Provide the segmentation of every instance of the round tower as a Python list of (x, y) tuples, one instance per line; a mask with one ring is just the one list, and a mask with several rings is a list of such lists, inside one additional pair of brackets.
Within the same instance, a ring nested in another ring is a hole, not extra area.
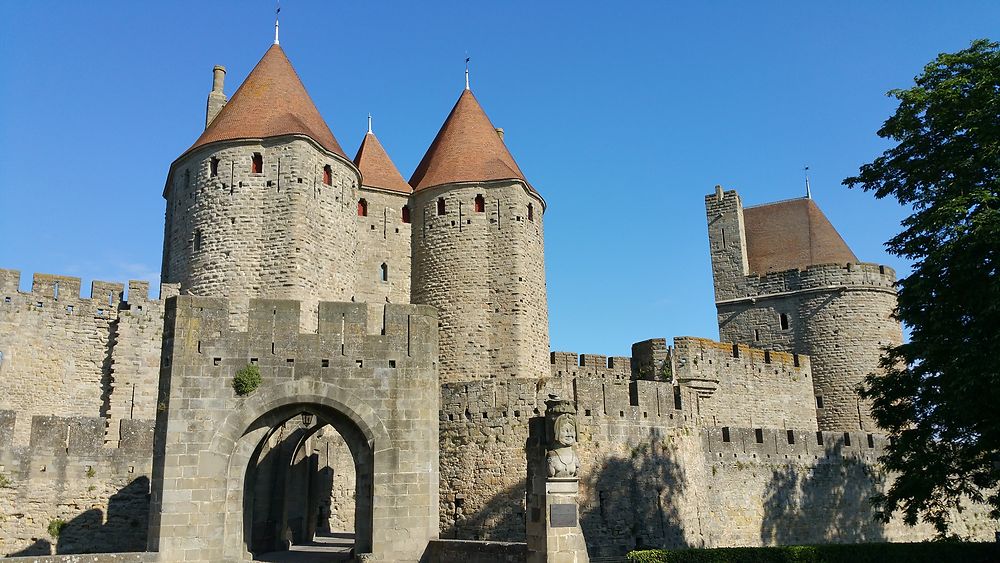
[(283, 51), (276, 44), (269, 49), (228, 103), (217, 110), (210, 103), (221, 96), (221, 74), (217, 71), (209, 105), (208, 126), (195, 144), (172, 164), (163, 195), (167, 201), (162, 272), (162, 282), (180, 284), (180, 292), (195, 295), (225, 297), (237, 303), (256, 297), (304, 300), (307, 304), (323, 300), (350, 300), (353, 294), (357, 223), (355, 205), (360, 178), (359, 170), (346, 156), (318, 112)]
[(549, 374), (549, 343), (544, 263), (543, 224), (544, 200), (528, 182), (503, 143), (502, 132), (494, 127), (469, 89), (464, 90), (409, 182), (414, 188), (411, 205), (413, 261), (412, 272), (412, 301), (438, 307), (440, 323), (440, 375), (442, 383), (496, 377), (541, 377)]
[(812, 266), (799, 273), (800, 284), (797, 317), (802, 320), (800, 352), (810, 355), (819, 429), (835, 431), (877, 431), (868, 406), (857, 394), (857, 386), (868, 374), (878, 370), (883, 347), (902, 343), (901, 325), (891, 316), (896, 305), (895, 274), (891, 268), (869, 263), (848, 263), (830, 265)]
[(896, 305), (895, 274), (889, 267), (860, 262), (810, 196), (744, 208), (737, 193), (717, 188), (715, 195), (705, 196), (721, 340), (809, 355), (815, 396), (818, 429), (833, 431), (876, 431), (869, 408), (857, 395), (857, 385), (869, 374), (878, 370), (883, 347), (901, 343), (901, 324), (891, 316)]

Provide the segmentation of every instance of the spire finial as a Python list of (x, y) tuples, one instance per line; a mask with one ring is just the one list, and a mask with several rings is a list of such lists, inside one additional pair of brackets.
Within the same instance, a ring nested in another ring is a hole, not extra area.
[(808, 171), (809, 173), (809, 166), (805, 166), (804, 169), (805, 178), (806, 198), (811, 200), (811, 192), (809, 176)]
[(469, 68), (470, 57), (467, 56), (465, 60), (465, 89), (470, 91)]
[(368, 114), (368, 131), (367, 131), (370, 135), (372, 132), (372, 116), (370, 112)]
[(279, 23), (278, 16), (280, 12), (280, 1), (276, 3), (276, 11), (275, 28), (274, 45), (279, 45)]

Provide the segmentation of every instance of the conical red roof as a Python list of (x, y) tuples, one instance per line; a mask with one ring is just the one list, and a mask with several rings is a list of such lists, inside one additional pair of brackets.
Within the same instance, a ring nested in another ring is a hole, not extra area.
[(270, 47), (243, 83), (204, 132), (187, 152), (206, 144), (222, 140), (259, 139), (292, 134), (306, 135), (328, 150), (347, 158), (345, 154), (315, 106), (287, 57), (278, 44)]
[(376, 137), (372, 132), (368, 132), (365, 136), (354, 160), (355, 164), (362, 173), (362, 185), (390, 190), (408, 194), (413, 192), (411, 187), (404, 179)]
[(410, 179), (410, 185), (417, 190), (450, 183), (493, 180), (518, 179), (529, 184), (485, 113), (470, 90), (464, 90), (454, 107)]
[(748, 260), (751, 272), (758, 274), (795, 269), (804, 269), (810, 265), (836, 263), (858, 263), (858, 259), (834, 227), (812, 199), (803, 198), (745, 208), (744, 219)]

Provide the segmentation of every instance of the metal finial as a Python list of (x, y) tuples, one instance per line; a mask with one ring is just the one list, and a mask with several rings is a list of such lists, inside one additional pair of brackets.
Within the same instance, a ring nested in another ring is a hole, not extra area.
[(372, 132), (372, 117), (371, 113), (368, 113), (368, 131), (367, 131), (370, 135)]
[(276, 3), (276, 11), (275, 28), (274, 45), (279, 45), (279, 22), (278, 15), (280, 12), (280, 1)]
[(808, 172), (809, 170), (809, 165), (804, 167), (805, 178), (806, 198), (811, 200), (811, 192), (809, 176)]
[(469, 66), (470, 58), (466, 56), (465, 63), (466, 66), (465, 71), (465, 88), (466, 90), (470, 90), (469, 70)]

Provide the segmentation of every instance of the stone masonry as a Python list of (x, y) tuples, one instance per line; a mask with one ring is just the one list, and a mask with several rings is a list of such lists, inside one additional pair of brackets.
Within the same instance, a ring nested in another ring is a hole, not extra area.
[[(233, 332), (229, 327), (230, 310), (226, 300), (180, 296), (167, 301), (158, 416), (153, 462), (150, 549), (166, 561), (208, 561), (241, 560), (249, 555), (244, 525), (247, 468), (271, 430), (302, 412), (312, 412), (324, 423), (333, 425), (344, 438), (354, 455), (357, 474), (357, 502), (355, 512), (356, 552), (372, 554), (384, 561), (418, 561), (429, 539), (437, 537), (437, 358), (436, 316), (432, 308), (410, 305), (387, 305), (382, 334), (368, 335), (365, 304), (320, 303), (316, 333), (300, 333), (300, 303), (291, 301), (250, 300), (247, 332)], [(250, 363), (260, 367), (263, 383), (246, 397), (237, 396), (231, 384), (234, 372)]]

